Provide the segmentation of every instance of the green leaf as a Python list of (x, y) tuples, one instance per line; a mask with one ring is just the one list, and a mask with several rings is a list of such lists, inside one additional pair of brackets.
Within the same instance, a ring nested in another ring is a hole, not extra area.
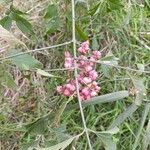
[(53, 74), (50, 74), (47, 72), (43, 70), (39, 69), (37, 69), (37, 74), (39, 74), (46, 77), (53, 77), (60, 78), (62, 77), (51, 75)]
[(149, 119), (146, 131), (143, 141), (143, 150), (148, 150), (148, 146), (150, 146), (150, 119)]
[(76, 22), (76, 27), (75, 25), (76, 31), (81, 40), (85, 41), (88, 40), (88, 36), (83, 32), (83, 28), (82, 30), (81, 28)]
[(111, 129), (117, 126), (118, 127), (129, 117), (131, 117), (134, 112), (138, 109), (138, 106), (134, 103), (132, 104), (122, 113), (116, 118), (110, 126), (109, 129)]
[(97, 133), (104, 134), (112, 134), (110, 135), (117, 134), (119, 132), (119, 128), (117, 127), (115, 127), (108, 130), (99, 132)]
[(136, 91), (137, 91), (136, 94), (136, 98), (135, 102), (137, 105), (141, 105), (142, 101), (146, 95), (146, 91), (143, 81), (143, 79), (141, 78), (136, 77), (128, 73), (132, 81)]
[(35, 150), (63, 150), (69, 146), (73, 141), (74, 140), (79, 138), (83, 133), (82, 131), (82, 133), (76, 136), (69, 138), (69, 139), (57, 144), (57, 145), (52, 146), (48, 148), (38, 148)]
[(57, 6), (53, 4), (50, 4), (46, 10), (46, 13), (44, 17), (45, 19), (49, 19), (54, 18), (58, 16), (58, 13)]
[[(41, 63), (30, 55), (28, 54), (23, 54), (23, 55), (12, 57), (11, 60), (16, 66), (23, 70), (26, 70), (35, 69), (42, 66)], [(16, 54), (20, 53), (20, 51), (14, 50), (13, 49), (10, 56), (12, 56)]]
[(57, 31), (57, 29), (58, 31), (60, 26), (60, 22), (59, 18), (54, 18), (56, 19), (49, 20), (46, 25), (46, 34), (51, 34)]
[(52, 146), (48, 148), (42, 148), (36, 150), (61, 150), (59, 149), (63, 150), (72, 143), (72, 141), (76, 138), (74, 137), (70, 138), (69, 139), (62, 142), (56, 145)]
[(5, 16), (4, 18), (0, 20), (0, 24), (6, 29), (9, 30), (12, 24), (12, 20), (9, 16)]
[(96, 97), (93, 98), (88, 101), (84, 101), (82, 102), (83, 106), (93, 105), (101, 103), (111, 102), (119, 100), (129, 96), (129, 92), (127, 91), (121, 91), (117, 92), (111, 93)]
[(100, 8), (101, 2), (97, 4), (93, 7), (93, 8), (89, 10), (89, 15), (93, 16), (99, 13), (100, 12)]
[(27, 15), (27, 13), (25, 12), (23, 12), (19, 10), (12, 5), (11, 4), (10, 10), (15, 13), (19, 15)]
[(122, 5), (120, 0), (106, 0), (108, 1), (107, 5), (108, 3), (108, 11), (118, 10), (122, 8), (124, 6)]
[(12, 76), (9, 72), (7, 72), (5, 68), (1, 65), (0, 66), (0, 87), (4, 85), (8, 87), (8, 88), (12, 88), (16, 87), (16, 85)]
[(98, 136), (103, 143), (104, 145), (105, 150), (116, 150), (117, 149), (116, 142), (115, 143), (111, 135), (104, 135), (98, 134)]
[(97, 40), (96, 37), (95, 35), (92, 41), (92, 49), (94, 50), (98, 50), (99, 49), (99, 45)]
[(16, 24), (21, 31), (26, 34), (30, 35), (35, 36), (35, 34), (33, 30), (32, 25), (29, 23), (31, 22), (29, 22), (24, 18), (15, 13), (12, 13), (13, 18), (12, 16), (13, 20), (17, 21), (16, 22)]
[(136, 135), (136, 139), (133, 145), (133, 149), (131, 150), (136, 150), (137, 147), (139, 143), (139, 139), (142, 132), (142, 130), (144, 127), (146, 120), (147, 117), (150, 109), (150, 104), (146, 104), (144, 108), (144, 110), (142, 114), (140, 126), (139, 125), (138, 131)]

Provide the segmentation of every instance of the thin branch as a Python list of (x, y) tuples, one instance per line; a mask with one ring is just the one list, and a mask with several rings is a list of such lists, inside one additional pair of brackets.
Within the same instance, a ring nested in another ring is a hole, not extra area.
[(71, 43), (72, 43), (72, 39), (71, 41), (63, 43), (56, 45), (54, 45), (50, 46), (37, 49), (27, 51), (18, 53), (19, 54), (10, 55), (12, 56), (7, 56), (3, 58), (0, 59), (0, 61), (2, 61), (15, 57), (26, 54), (35, 52), (42, 51), (50, 49), (59, 47), (67, 45)]
[(76, 46), (76, 41), (75, 26), (75, 4), (74, 0), (72, 0), (72, 32), (73, 48), (74, 56), (75, 60), (74, 63), (75, 70), (74, 68), (74, 73), (76, 84), (76, 88), (78, 101), (81, 114), (82, 120), (86, 135), (89, 147), (89, 150), (92, 150), (92, 148), (89, 136), (88, 130), (86, 124), (85, 118), (82, 105), (79, 91), (79, 85), (77, 77), (78, 75), (77, 64), (76, 57), (77, 59)]
[(134, 69), (127, 67), (119, 66), (108, 63), (105, 63), (101, 61), (93, 61), (86, 59), (82, 59), (76, 58), (76, 60), (82, 60), (91, 62), (104, 65), (114, 67), (120, 69), (128, 70), (131, 71), (135, 72), (144, 73), (150, 74), (150, 71), (143, 71), (135, 69)]

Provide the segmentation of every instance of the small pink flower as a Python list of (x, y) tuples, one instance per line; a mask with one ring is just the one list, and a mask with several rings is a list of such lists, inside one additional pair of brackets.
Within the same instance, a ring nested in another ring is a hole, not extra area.
[(97, 59), (101, 58), (101, 52), (96, 50), (94, 51), (93, 52), (93, 58)]
[(65, 62), (64, 67), (69, 69), (70, 68), (72, 67), (72, 63), (66, 63)]
[(88, 63), (92, 66), (95, 64), (96, 60), (93, 56), (91, 57), (90, 57), (89, 61), (90, 59), (90, 63)]
[(78, 49), (79, 52), (83, 54), (84, 54), (88, 53), (89, 49), (89, 42), (87, 40), (85, 43), (84, 41)]
[(88, 65), (89, 66), (85, 66), (85, 68), (84, 68), (86, 72), (88, 72), (92, 70), (93, 69), (92, 66)]
[(63, 93), (65, 96), (71, 96), (71, 92), (67, 89), (65, 89)]
[(84, 96), (90, 95), (89, 94), (89, 88), (86, 87), (81, 90), (83, 91), (81, 91)]
[(93, 97), (97, 95), (97, 92), (95, 91), (91, 91), (90, 95), (91, 93), (91, 97)]
[(87, 84), (92, 82), (91, 78), (88, 77), (84, 77), (83, 79), (83, 83)]
[(75, 86), (69, 83), (67, 85), (66, 83), (66, 88), (70, 90), (71, 91), (75, 91), (76, 87), (75, 89)]
[(59, 94), (60, 92), (60, 95), (63, 91), (63, 86), (57, 86), (57, 89), (56, 89)]
[(65, 57), (71, 57), (71, 53), (70, 55), (69, 51), (65, 51), (64, 53)]
[(91, 98), (90, 94), (89, 96), (88, 94), (85, 99), (88, 100), (92, 99)]
[(95, 88), (98, 92), (101, 88), (99, 86), (96, 86)]
[(96, 80), (96, 79), (98, 76), (97, 72), (94, 70), (93, 70), (89, 72), (89, 76), (92, 80)]

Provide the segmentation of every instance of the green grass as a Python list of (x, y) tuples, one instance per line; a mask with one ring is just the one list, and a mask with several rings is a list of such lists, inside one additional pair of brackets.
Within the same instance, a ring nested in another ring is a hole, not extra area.
[[(116, 144), (117, 150), (145, 150), (143, 145), (148, 148), (149, 140), (145, 141), (149, 117), (149, 95), (150, 79), (148, 71), (150, 71), (150, 56), (149, 29), (150, 31), (149, 23), (150, 15), (149, 17), (150, 4), (147, 0), (146, 2), (132, 0), (130, 1), (108, 0), (102, 1), (94, 0), (82, 1), (78, 0), (76, 6), (76, 31), (77, 45), (88, 38), (90, 41), (91, 48), (95, 49), (102, 50), (103, 58), (107, 56), (112, 56), (108, 58), (111, 63), (116, 62), (116, 57), (119, 65), (111, 66), (98, 64), (97, 68), (100, 75), (98, 82), (101, 86), (101, 91), (99, 95), (125, 90), (130, 91), (130, 95), (124, 99), (108, 103), (101, 103), (94, 105), (83, 107), (87, 127), (89, 130), (90, 140), (94, 150), (116, 150), (112, 148)], [(49, 147), (65, 140), (72, 136), (80, 134), (84, 129), (79, 108), (75, 107), (77, 103), (77, 99), (72, 99), (67, 105), (65, 110), (64, 104), (68, 99), (56, 93), (55, 89), (57, 85), (63, 84), (68, 77), (67, 71), (51, 71), (55, 69), (63, 68), (63, 64), (64, 58), (63, 54), (66, 49), (73, 53), (73, 49), (71, 44), (65, 46), (52, 49), (45, 51), (30, 53), (43, 64), (43, 70), (47, 70), (51, 74), (62, 77), (64, 79), (56, 78), (48, 78), (36, 74), (35, 67), (26, 71), (18, 69), (19, 65), (15, 66), (11, 61), (7, 60), (0, 65), (0, 69), (4, 68), (8, 71), (5, 75), (1, 70), (0, 75), (0, 90), (1, 94), (0, 99), (0, 149), (5, 150), (9, 150), (22, 149), (26, 150), (30, 147)], [(27, 2), (20, 9), (19, 5), (15, 7), (27, 12), (35, 6), (39, 5), (25, 17), (33, 26), (36, 38), (31, 35), (24, 32), (30, 40), (23, 37), (16, 25), (11, 32), (15, 32), (16, 36), (26, 44), (29, 49), (34, 49), (59, 44), (65, 42), (70, 41), (72, 37), (71, 32), (71, 4), (69, 0), (58, 2), (53, 0), (53, 8), (57, 7), (58, 15), (53, 9), (47, 10), (47, 6), (51, 3), (35, 2)], [(88, 150), (88, 143), (85, 134), (83, 134), (65, 149), (73, 149), (73, 147), (78, 150)], [(119, 132), (105, 133), (99, 133), (103, 131), (109, 131), (110, 127), (116, 118), (125, 111), (125, 115), (120, 117), (115, 123), (119, 129)], [(45, 11), (50, 11), (51, 18), (44, 19)], [(0, 59), (10, 54), (7, 52), (0, 54)], [(21, 46), (17, 46), (16, 49), (27, 50)], [(23, 86), (20, 91), (18, 88), (25, 79)], [(142, 72), (129, 70), (128, 68), (139, 70)], [(13, 80), (16, 80), (17, 85), (15, 88)], [(31, 18), (35, 15), (36, 19)], [(139, 93), (135, 92), (140, 89)], [(13, 78), (7, 73), (9, 72)], [(146, 95), (142, 94), (146, 91)], [(51, 22), (51, 19), (56, 22)], [(11, 85), (6, 83), (12, 83)]]

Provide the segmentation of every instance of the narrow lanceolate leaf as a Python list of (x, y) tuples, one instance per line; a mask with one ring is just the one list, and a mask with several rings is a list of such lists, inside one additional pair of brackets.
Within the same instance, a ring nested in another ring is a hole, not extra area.
[(143, 150), (148, 150), (148, 146), (150, 146), (150, 118), (149, 120), (146, 131), (143, 142)]
[(137, 147), (139, 143), (139, 138), (142, 132), (142, 130), (144, 126), (146, 119), (150, 109), (150, 104), (146, 104), (143, 112), (140, 125), (138, 129), (137, 136), (136, 134), (136, 139), (134, 143), (133, 148), (132, 150), (136, 150)]
[[(25, 55), (22, 55), (14, 57), (11, 58), (12, 62), (18, 67), (20, 68), (18, 69), (24, 70), (37, 69), (35, 68), (41, 67), (41, 63), (36, 59), (32, 57), (32, 56), (28, 54), (23, 54)], [(20, 51), (14, 50), (13, 49), (10, 56), (16, 55), (16, 54), (20, 53)]]
[(134, 103), (132, 104), (122, 113), (116, 118), (110, 126), (109, 129), (111, 129), (117, 126), (119, 127), (127, 118), (132, 116), (132, 115), (138, 108), (138, 106)]
[(14, 21), (15, 20), (18, 27), (23, 33), (34, 36), (35, 34), (32, 27), (31, 23), (29, 21), (17, 14), (12, 13), (13, 17)]
[(9, 30), (12, 24), (12, 19), (8, 16), (6, 16), (0, 20), (0, 23), (3, 27), (4, 28), (8, 30)]
[(76, 29), (77, 35), (78, 35), (80, 39), (84, 41), (88, 39), (88, 37), (84, 32), (82, 28), (81, 28), (77, 23), (75, 27)]
[(1, 40), (5, 41), (5, 42), (11, 46), (14, 46), (15, 44), (19, 44), (26, 45), (24, 43), (19, 40), (11, 33), (4, 28), (0, 25), (0, 36)]
[(40, 149), (37, 148), (36, 150), (63, 150), (69, 146), (73, 141), (74, 140), (79, 138), (83, 133), (82, 133), (78, 135), (70, 138), (69, 139), (57, 144), (57, 145), (52, 146), (47, 148), (38, 148)]
[(46, 77), (50, 77), (61, 78), (61, 77), (50, 74), (47, 72), (43, 70), (39, 69), (37, 69), (37, 74), (39, 74)]
[(117, 92), (111, 93), (96, 97), (93, 98), (88, 101), (84, 101), (82, 102), (83, 106), (93, 105), (96, 104), (110, 102), (116, 101), (124, 98), (129, 96), (129, 92), (127, 91), (121, 91)]

